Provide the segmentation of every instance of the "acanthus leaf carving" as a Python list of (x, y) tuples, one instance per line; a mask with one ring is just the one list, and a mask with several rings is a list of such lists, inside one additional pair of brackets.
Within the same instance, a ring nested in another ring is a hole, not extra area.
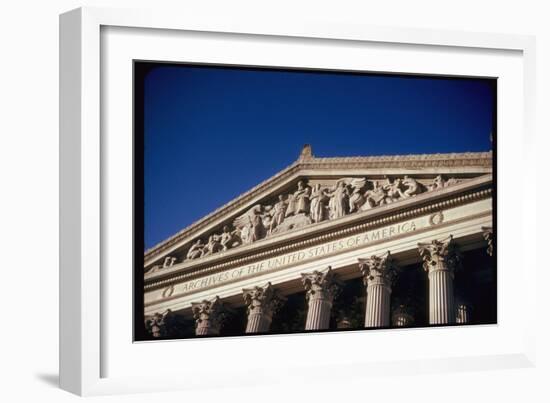
[(277, 292), (269, 281), (266, 286), (262, 287), (258, 286), (252, 287), (254, 288), (243, 289), (243, 297), (247, 308), (248, 314), (253, 313), (261, 313), (271, 317), (282, 305), (286, 299)]
[(156, 313), (151, 317), (145, 319), (145, 326), (146, 330), (150, 333), (152, 337), (157, 338), (163, 337), (167, 335), (167, 329), (166, 327), (168, 318), (173, 313), (169, 309), (162, 313)]
[(313, 298), (327, 300), (331, 302), (336, 298), (342, 289), (343, 284), (339, 279), (330, 266), (325, 270), (321, 271), (315, 270), (313, 272), (301, 274), (303, 284), (306, 291), (306, 297), (308, 300)]
[(211, 300), (204, 300), (200, 302), (195, 302), (191, 303), (192, 310), (196, 325), (196, 335), (218, 334), (220, 329), (227, 317), (227, 311), (220, 298), (217, 296)]
[(371, 284), (383, 284), (387, 286), (391, 286), (395, 279), (398, 270), (389, 251), (381, 256), (373, 255), (368, 258), (359, 259), (359, 267), (363, 277), (364, 286), (368, 286)]
[(423, 260), (423, 267), (426, 272), (430, 273), (437, 270), (443, 270), (450, 271), (453, 275), (456, 270), (460, 268), (461, 255), (456, 244), (452, 236), (443, 240), (439, 240), (435, 239), (428, 243), (419, 243), (418, 246), (419, 252)]

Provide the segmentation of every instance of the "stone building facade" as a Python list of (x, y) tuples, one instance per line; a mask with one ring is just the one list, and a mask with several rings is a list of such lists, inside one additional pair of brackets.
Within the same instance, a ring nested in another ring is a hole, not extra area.
[(496, 323), (496, 263), (493, 233), (493, 156), (491, 152), (332, 158), (315, 158), (309, 146), (305, 146), (297, 162), (146, 252), (144, 256), (144, 304), (145, 326), (149, 339), (330, 330), (487, 323)]

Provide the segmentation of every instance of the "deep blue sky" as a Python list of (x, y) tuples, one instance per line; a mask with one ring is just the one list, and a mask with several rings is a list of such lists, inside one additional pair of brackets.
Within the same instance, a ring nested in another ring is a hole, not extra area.
[(253, 70), (187, 66), (158, 65), (144, 77), (144, 214), (145, 248), (151, 247), (291, 164), (298, 156), (303, 144), (310, 143), (315, 156), (344, 156), (479, 151), (488, 151), (491, 147), (489, 135), (492, 130), (494, 96), (491, 83), (483, 80), (443, 79), (397, 76), (357, 75), (291, 71)]

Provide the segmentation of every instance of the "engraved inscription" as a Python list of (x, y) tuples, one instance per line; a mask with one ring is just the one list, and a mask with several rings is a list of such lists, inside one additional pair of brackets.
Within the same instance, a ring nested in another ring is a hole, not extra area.
[(378, 241), (383, 240), (414, 231), (417, 229), (417, 223), (413, 220), (376, 229), (321, 245), (316, 246), (303, 250), (289, 253), (279, 256), (240, 267), (218, 273), (197, 279), (178, 285), (178, 293), (185, 293), (198, 290), (217, 285), (249, 276), (273, 270), (338, 253)]

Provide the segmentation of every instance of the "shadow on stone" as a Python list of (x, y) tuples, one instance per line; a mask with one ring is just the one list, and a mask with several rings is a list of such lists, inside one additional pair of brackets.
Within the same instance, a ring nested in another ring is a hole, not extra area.
[(35, 377), (45, 383), (51, 386), (55, 387), (59, 387), (59, 378), (58, 374), (46, 373), (37, 373), (39, 374), (35, 374)]

